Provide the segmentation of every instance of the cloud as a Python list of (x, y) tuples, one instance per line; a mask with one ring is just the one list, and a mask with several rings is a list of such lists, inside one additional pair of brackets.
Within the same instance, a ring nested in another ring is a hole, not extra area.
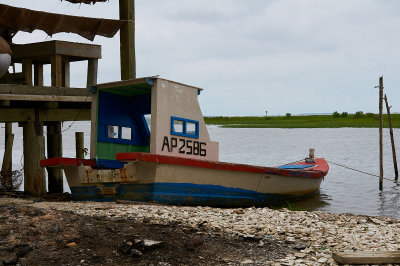
[[(325, 112), (342, 111), (354, 112), (360, 110), (368, 113), (377, 109), (377, 92), (374, 88), (380, 75), (385, 74), (385, 89), (390, 99), (400, 98), (400, 91), (396, 90), (400, 83), (399, 69), (400, 55), (400, 36), (397, 32), (400, 24), (400, 1), (363, 0), (341, 1), (325, 0), (281, 1), (247, 0), (172, 0), (166, 1), (136, 0), (136, 55), (138, 76), (160, 75), (165, 78), (205, 88), (199, 98), (204, 115), (264, 115), (267, 107), (270, 114)], [(26, 7), (38, 10), (96, 17), (118, 18), (117, 0), (92, 6), (74, 5), (56, 0), (46, 1), (0, 0), (0, 3)], [(99, 64), (99, 82), (119, 80), (119, 43), (118, 36), (113, 39), (96, 38), (95, 42), (103, 46), (103, 58)], [(17, 42), (44, 41), (49, 39), (44, 33), (29, 34), (19, 33), (16, 37)], [(84, 67), (79, 68), (72, 84), (84, 84)], [(65, 40), (83, 42), (87, 41), (73, 34), (53, 36)], [(394, 104), (393, 111), (400, 111)]]

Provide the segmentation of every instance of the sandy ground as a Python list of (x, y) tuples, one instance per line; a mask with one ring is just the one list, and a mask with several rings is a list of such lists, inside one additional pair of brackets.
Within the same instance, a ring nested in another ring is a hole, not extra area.
[(104, 203), (92, 202), (52, 201), (36, 198), (18, 198), (4, 195), (0, 197), (0, 254), (3, 264), (38, 265), (130, 265), (134, 264), (149, 265), (236, 265), (240, 264), (265, 265), (336, 265), (331, 254), (335, 251), (399, 251), (400, 224), (398, 219), (349, 215), (351, 214), (330, 214), (322, 212), (290, 211), (286, 209), (274, 210), (267, 208), (226, 209), (204, 207), (184, 207), (121, 201)]

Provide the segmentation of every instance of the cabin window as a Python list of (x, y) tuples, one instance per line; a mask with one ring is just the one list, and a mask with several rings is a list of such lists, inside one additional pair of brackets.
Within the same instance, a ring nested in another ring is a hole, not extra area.
[(109, 138), (118, 139), (119, 135), (118, 132), (119, 134), (118, 130), (118, 126), (114, 126), (110, 125), (108, 127), (108, 136)]
[(192, 120), (184, 118), (176, 117), (171, 117), (171, 135), (175, 135), (194, 138), (199, 138), (199, 121)]
[(184, 121), (175, 119), (173, 122), (173, 130), (175, 133), (179, 133), (183, 134), (184, 133), (183, 129)]
[(196, 128), (197, 124), (192, 122), (186, 122), (186, 133), (189, 135), (196, 135)]
[(121, 130), (121, 139), (127, 140), (131, 140), (132, 138), (132, 129), (128, 127), (122, 127)]

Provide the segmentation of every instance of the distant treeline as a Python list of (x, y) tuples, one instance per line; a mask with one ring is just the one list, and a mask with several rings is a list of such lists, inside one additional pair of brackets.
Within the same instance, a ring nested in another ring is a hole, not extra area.
[[(360, 110), (354, 114), (349, 114), (346, 112), (339, 113), (337, 111), (330, 115), (317, 115), (295, 116), (288, 113), (284, 116), (244, 117), (228, 117), (224, 116), (210, 117), (205, 117), (206, 124), (211, 124), (220, 125), (224, 127), (237, 128), (331, 128), (352, 127), (363, 128), (361, 127), (375, 128), (379, 128), (379, 119), (377, 114), (371, 113), (364, 113)], [(400, 114), (391, 114), (393, 128), (400, 128)], [(388, 127), (387, 114), (383, 114), (384, 127)]]

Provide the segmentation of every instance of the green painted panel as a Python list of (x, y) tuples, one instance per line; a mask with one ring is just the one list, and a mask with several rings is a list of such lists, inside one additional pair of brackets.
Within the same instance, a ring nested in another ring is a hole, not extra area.
[(96, 151), (97, 159), (105, 159), (116, 160), (116, 155), (117, 153), (126, 152), (150, 152), (150, 146), (137, 146), (124, 144), (112, 143), (97, 142)]

